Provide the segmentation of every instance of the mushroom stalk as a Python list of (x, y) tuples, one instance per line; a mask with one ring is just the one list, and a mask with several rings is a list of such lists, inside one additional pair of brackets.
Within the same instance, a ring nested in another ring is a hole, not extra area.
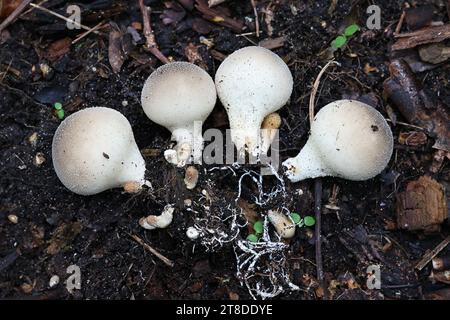
[(196, 122), (183, 128), (176, 128), (172, 130), (172, 139), (177, 142), (175, 149), (165, 151), (165, 156), (167, 161), (179, 167), (184, 167), (191, 158), (193, 162), (198, 164), (201, 163), (202, 157), (203, 145), (202, 126), (202, 122), (196, 120)]
[(332, 171), (329, 170), (326, 165), (322, 160), (323, 159), (319, 152), (313, 143), (312, 144), (309, 140), (298, 155), (294, 158), (290, 158), (285, 161), (283, 165), (286, 169), (285, 175), (293, 182), (297, 182), (309, 178), (315, 178), (330, 175), (332, 175)]

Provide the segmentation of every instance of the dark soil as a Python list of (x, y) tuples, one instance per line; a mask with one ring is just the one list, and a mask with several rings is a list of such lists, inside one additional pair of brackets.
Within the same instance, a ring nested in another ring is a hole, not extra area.
[[(169, 146), (170, 132), (150, 121), (140, 107), (140, 94), (144, 81), (160, 62), (137, 45), (116, 75), (108, 62), (108, 38), (91, 34), (74, 45), (57, 59), (48, 59), (49, 44), (65, 37), (75, 38), (81, 31), (68, 31), (60, 20), (34, 10), (11, 25), (8, 30), (10, 36), (0, 47), (0, 298), (39, 299), (211, 299), (250, 298), (248, 291), (237, 279), (235, 253), (231, 244), (212, 250), (188, 239), (184, 232), (202, 213), (194, 214), (186, 210), (183, 199), (200, 199), (202, 189), (207, 189), (214, 203), (212, 210), (221, 210), (236, 198), (240, 169), (235, 177), (227, 171), (202, 171), (197, 189), (187, 192), (183, 185), (184, 170), (174, 168), (165, 161), (162, 152)], [(428, 235), (390, 228), (396, 219), (395, 204), (397, 192), (403, 191), (407, 183), (427, 173), (449, 189), (450, 178), (448, 159), (436, 174), (430, 173), (434, 152), (432, 139), (419, 148), (397, 144), (399, 133), (413, 129), (398, 125), (392, 127), (396, 144), (394, 154), (386, 171), (368, 182), (353, 182), (332, 177), (323, 179), (323, 203), (327, 205), (334, 185), (339, 187), (338, 199), (339, 212), (323, 208), (322, 225), (322, 252), (325, 277), (334, 299), (422, 299), (427, 292), (446, 287), (428, 281), (430, 266), (419, 272), (414, 269), (415, 262), (450, 234), (447, 219), (440, 232)], [(51, 158), (51, 141), (60, 121), (54, 114), (52, 103), (62, 102), (67, 115), (86, 107), (101, 106), (117, 109), (125, 115), (132, 125), (137, 144), (144, 152), (150, 181), (155, 188), (132, 196), (117, 189), (86, 197), (71, 193), (60, 183), (53, 169)], [(286, 36), (284, 46), (273, 50), (286, 60), (294, 77), (294, 90), (289, 104), (279, 111), (283, 121), (280, 132), (280, 161), (296, 155), (307, 139), (309, 97), (313, 82), (326, 62), (321, 54), (330, 46), (330, 42), (352, 21), (365, 26), (367, 1), (338, 1), (336, 9), (330, 10), (330, 1), (283, 1), (273, 1), (273, 37)], [(389, 75), (388, 69), (393, 33), (403, 9), (403, 1), (377, 1), (382, 10), (382, 30), (370, 30), (363, 27), (344, 49), (334, 52), (342, 67), (330, 69), (322, 79), (317, 102), (318, 108), (334, 100), (349, 97), (362, 100), (374, 106), (387, 118), (388, 103), (383, 97), (383, 82)], [(200, 33), (192, 26), (192, 19), (202, 17), (195, 8), (176, 24), (164, 25), (160, 15), (165, 8), (161, 1), (146, 1), (153, 8), (152, 23), (161, 52), (177, 61), (186, 61), (185, 48), (190, 44), (198, 45), (202, 64), (212, 76), (220, 63), (206, 46), (199, 42)], [(286, 267), (293, 282), (301, 287), (300, 291), (285, 291), (278, 297), (284, 299), (315, 299), (324, 297), (317, 288), (313, 228), (300, 228), (289, 244)], [(269, 37), (266, 23), (261, 19), (261, 36), (238, 36), (228, 28), (209, 23), (206, 37), (216, 44), (214, 50), (225, 55)], [(298, 183), (286, 182), (287, 196), (255, 210), (261, 214), (281, 203), (302, 216), (313, 215), (313, 180)], [(415, 75), (422, 85), (445, 105), (450, 106), (450, 65), (445, 63)], [(140, 217), (161, 212), (166, 203), (175, 203), (177, 208), (173, 223), (166, 229), (146, 231), (137, 224)], [(125, 27), (143, 19), (136, 1), (130, 1), (107, 19)], [(254, 18), (250, 1), (230, 1), (223, 5), (235, 19)], [(371, 264), (382, 264), (382, 290), (366, 290), (366, 267)], [(62, 283), (69, 276), (65, 269), (73, 263), (81, 268), (82, 287), (71, 295)], [(219, 102), (203, 128), (228, 128), (226, 114)], [(167, 266), (131, 238), (134, 233), (176, 264), (172, 268)], [(449, 23), (444, 1), (427, 0), (416, 4), (434, 4), (434, 20)], [(257, 189), (250, 179), (245, 179), (242, 196), (250, 204)], [(47, 8), (64, 13), (64, 1), (48, 1)], [(38, 69), (43, 62), (54, 70), (45, 78)], [(265, 187), (269, 191), (278, 181), (273, 177), (264, 177)], [(61, 284), (49, 289), (49, 279), (54, 275), (61, 277)], [(39, 151), (47, 160), (39, 167), (32, 162)], [(102, 20), (92, 18), (86, 24), (92, 27)], [(266, 8), (270, 1), (259, 1), (259, 10)], [(7, 219), (12, 214), (19, 218), (15, 225)], [(34, 145), (28, 140), (35, 132), (38, 138)], [(365, 72), (366, 65), (378, 68), (373, 72)], [(249, 232), (243, 227), (240, 237), (245, 238)], [(254, 24), (248, 23), (246, 32), (254, 30)], [(394, 107), (398, 122), (404, 120)], [(58, 250), (49, 252), (49, 245), (57, 246)], [(150, 149), (159, 150), (152, 155)]]

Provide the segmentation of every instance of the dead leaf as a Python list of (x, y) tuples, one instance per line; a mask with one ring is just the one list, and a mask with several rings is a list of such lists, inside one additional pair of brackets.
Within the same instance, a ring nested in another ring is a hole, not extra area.
[(420, 131), (419, 132), (415, 131), (410, 131), (412, 132), (401, 132), (398, 139), (400, 144), (412, 146), (419, 146), (423, 145), (427, 143), (427, 137), (425, 133)]
[(110, 64), (114, 73), (120, 72), (120, 70), (125, 60), (125, 57), (122, 50), (122, 33), (114, 28), (113, 27), (109, 34), (109, 39), (108, 56)]
[(447, 107), (442, 104), (438, 99), (433, 99), (422, 88), (412, 72), (412, 70), (404, 60), (399, 59), (391, 62), (389, 66), (390, 76), (383, 84), (384, 88), (383, 96), (393, 103), (409, 123), (413, 124), (425, 129), (428, 135), (437, 139), (433, 147), (439, 149), (450, 151), (450, 114)]
[(72, 39), (68, 37), (61, 39), (54, 42), (50, 44), (43, 55), (43, 57), (53, 62), (57, 60), (69, 52), (70, 52), (70, 48), (72, 41)]
[(201, 55), (199, 52), (199, 48), (203, 46), (201, 45), (194, 45), (193, 43), (189, 43), (185, 48), (185, 54), (189, 62), (196, 64), (205, 70), (209, 70)]
[(65, 249), (71, 244), (76, 237), (82, 230), (82, 226), (80, 222), (76, 221), (77, 222), (64, 223), (57, 227), (53, 234), (53, 235), (50, 241), (50, 245), (47, 247), (46, 252), (51, 255), (54, 255)]

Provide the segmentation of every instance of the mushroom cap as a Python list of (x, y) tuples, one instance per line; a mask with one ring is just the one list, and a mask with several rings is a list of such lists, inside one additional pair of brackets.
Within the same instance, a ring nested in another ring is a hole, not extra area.
[(276, 54), (269, 50), (262, 47), (250, 46), (238, 50), (227, 57), (221, 64), (218, 69), (215, 77), (215, 81), (218, 95), (230, 118), (230, 122), (233, 122), (235, 117), (243, 118), (242, 125), (256, 128), (260, 128), (262, 120), (267, 114), (274, 112), (282, 107), (289, 100), (293, 87), (293, 80), (292, 75), (288, 67), (282, 59)]
[(142, 90), (141, 99), (142, 106), (147, 116), (153, 121), (171, 130), (189, 125), (196, 121), (204, 121), (212, 111), (216, 102), (216, 91), (214, 83), (209, 74), (201, 68), (191, 63), (185, 62), (173, 62), (162, 66), (155, 70), (147, 79)]
[(317, 114), (311, 126), (311, 134), (308, 143), (313, 143), (323, 163), (334, 175), (351, 180), (367, 180), (380, 173), (387, 166), (393, 151), (393, 136), (391, 130), (383, 116), (374, 108), (361, 102), (352, 100), (339, 100), (324, 106)]
[(145, 173), (145, 163), (135, 142), (131, 126), (126, 118), (118, 111), (103, 107), (94, 107), (81, 110), (67, 117), (58, 127), (53, 138), (52, 149), (52, 156), (54, 168), (59, 179), (71, 191), (81, 195), (92, 195), (112, 188), (121, 186), (130, 181), (143, 182)]

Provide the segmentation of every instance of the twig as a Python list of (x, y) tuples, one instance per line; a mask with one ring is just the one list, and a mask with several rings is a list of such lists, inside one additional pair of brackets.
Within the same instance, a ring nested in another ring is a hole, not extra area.
[(260, 27), (259, 22), (258, 13), (256, 5), (255, 0), (251, 0), (251, 5), (252, 5), (255, 18), (255, 27), (256, 35), (259, 39), (260, 33)]
[(317, 279), (323, 288), (323, 282), (324, 278), (323, 271), (323, 267), (321, 249), (321, 215), (322, 193), (322, 183), (321, 179), (315, 179), (314, 188), (315, 189), (314, 196), (315, 205), (314, 209), (315, 215), (315, 257), (316, 261)]
[(27, 6), (33, 0), (24, 0), (0, 25), (0, 32), (13, 22), (14, 22), (17, 17), (24, 11)]
[[(321, 288), (325, 289), (324, 281), (322, 256), (321, 247), (321, 216), (322, 194), (322, 183), (321, 179), (315, 179), (314, 188), (314, 197), (315, 205), (314, 207), (316, 224), (315, 222), (315, 254), (316, 266), (317, 278)], [(310, 96), (309, 105), (309, 113), (310, 125), (311, 127), (314, 120), (315, 99), (319, 86), (321, 77), (328, 68), (330, 66), (333, 64), (340, 65), (337, 61), (331, 60), (326, 64), (320, 72), (313, 85), (312, 91)], [(326, 289), (324, 290), (325, 298), (327, 297)]]
[(403, 11), (401, 15), (398, 23), (394, 32), (394, 35), (396, 35), (400, 33), (406, 14), (406, 11)]
[[(425, 128), (418, 126), (403, 122), (399, 121), (396, 121), (395, 124), (398, 124), (403, 126), (410, 127), (415, 129), (419, 129), (420, 130), (425, 131)], [(394, 123), (393, 122), (391, 119), (386, 119), (388, 118), (384, 119), (388, 122)]]
[(142, 12), (143, 20), (144, 35), (146, 39), (146, 49), (148, 50), (157, 58), (163, 63), (166, 64), (170, 62), (158, 48), (153, 31), (151, 27), (150, 20), (150, 13), (151, 9), (145, 5), (143, 0), (138, 0), (141, 12)]
[(99, 32), (97, 31), (90, 31), (93, 29), (80, 23), (74, 20), (68, 18), (58, 13), (41, 6), (33, 3), (30, 3), (30, 6), (45, 12), (61, 19), (67, 22), (72, 23), (77, 26), (88, 31), (95, 32), (93, 33), (99, 34)]
[(312, 91), (310, 96), (309, 107), (309, 117), (310, 123), (311, 125), (314, 120), (314, 113), (315, 101), (315, 97), (317, 93), (320, 82), (320, 80), (325, 71), (327, 70), (330, 65), (334, 64), (340, 66), (340, 65), (337, 61), (331, 60), (326, 64), (320, 72), (313, 85)]
[(154, 255), (167, 265), (170, 267), (173, 267), (175, 263), (161, 254), (156, 250), (146, 243), (139, 237), (137, 235), (131, 234), (129, 235), (138, 243), (143, 246), (143, 247)]
[(419, 270), (420, 271), (436, 256), (450, 243), (450, 236), (449, 236), (440, 243), (431, 251), (425, 254), (421, 260), (416, 264), (415, 268)]
[(90, 30), (85, 32), (78, 37), (74, 40), (73, 39), (72, 44), (74, 44), (78, 42), (79, 41), (84, 38), (91, 33), (103, 27), (104, 25), (104, 21), (103, 21), (99, 23)]

